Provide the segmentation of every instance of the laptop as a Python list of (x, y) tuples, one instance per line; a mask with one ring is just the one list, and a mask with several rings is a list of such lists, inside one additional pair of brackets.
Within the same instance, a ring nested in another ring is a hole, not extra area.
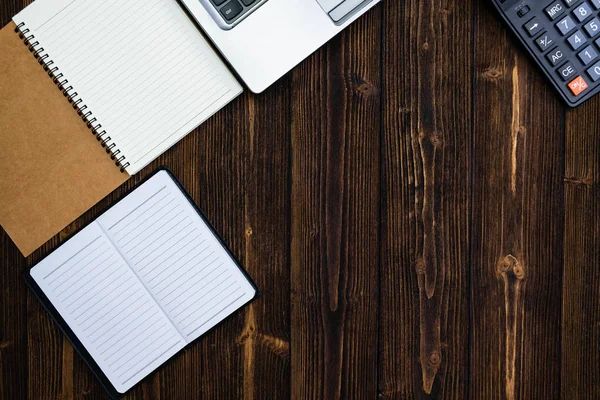
[(381, 0), (180, 0), (218, 50), (249, 89), (256, 94), (262, 92)]

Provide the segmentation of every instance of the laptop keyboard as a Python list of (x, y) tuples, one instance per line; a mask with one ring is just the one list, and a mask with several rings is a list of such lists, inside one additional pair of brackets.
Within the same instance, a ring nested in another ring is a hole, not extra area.
[[(201, 0), (206, 6), (214, 8), (221, 20), (220, 25), (226, 29), (231, 29), (245, 17), (267, 1), (268, 0)], [(334, 23), (341, 24), (373, 0), (316, 0), (326, 14), (328, 14)], [(305, 0), (309, 2), (315, 0)]]
[(226, 24), (233, 26), (246, 15), (259, 5), (264, 3), (266, 1), (256, 0), (210, 0), (211, 4), (215, 7)]

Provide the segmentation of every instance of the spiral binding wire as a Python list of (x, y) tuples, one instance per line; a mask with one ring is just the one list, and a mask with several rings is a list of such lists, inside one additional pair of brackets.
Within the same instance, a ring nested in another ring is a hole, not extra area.
[(126, 159), (119, 149), (115, 149), (116, 145), (112, 140), (105, 130), (101, 130), (102, 126), (93, 115), (81, 98), (58, 68), (45, 52), (43, 47), (39, 47), (40, 43), (35, 41), (35, 37), (25, 25), (22, 21), (14, 30), (24, 42), (37, 61), (44, 69), (75, 110), (103, 147), (120, 170), (123, 173), (130, 164)]

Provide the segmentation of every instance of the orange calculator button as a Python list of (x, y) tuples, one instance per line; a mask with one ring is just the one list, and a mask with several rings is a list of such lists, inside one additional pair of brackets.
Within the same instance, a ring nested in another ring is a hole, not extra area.
[(589, 86), (582, 76), (578, 76), (578, 77), (569, 83), (568, 85), (570, 89), (575, 96), (579, 95), (586, 90)]

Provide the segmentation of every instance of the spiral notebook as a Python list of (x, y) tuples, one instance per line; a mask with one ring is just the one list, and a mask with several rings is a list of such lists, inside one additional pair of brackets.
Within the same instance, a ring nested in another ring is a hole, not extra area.
[(228, 251), (204, 217), (167, 170), (161, 170), (30, 270), (26, 277), (30, 286), (108, 391), (114, 396), (124, 393), (228, 316), (255, 298), (258, 289)]
[(160, 155), (242, 92), (242, 88), (206, 41), (175, 0), (130, 0), (126, 2), (115, 0), (36, 0), (15, 17), (0, 33), (0, 194), (0, 223), (24, 254), (28, 255), (105, 196)]

